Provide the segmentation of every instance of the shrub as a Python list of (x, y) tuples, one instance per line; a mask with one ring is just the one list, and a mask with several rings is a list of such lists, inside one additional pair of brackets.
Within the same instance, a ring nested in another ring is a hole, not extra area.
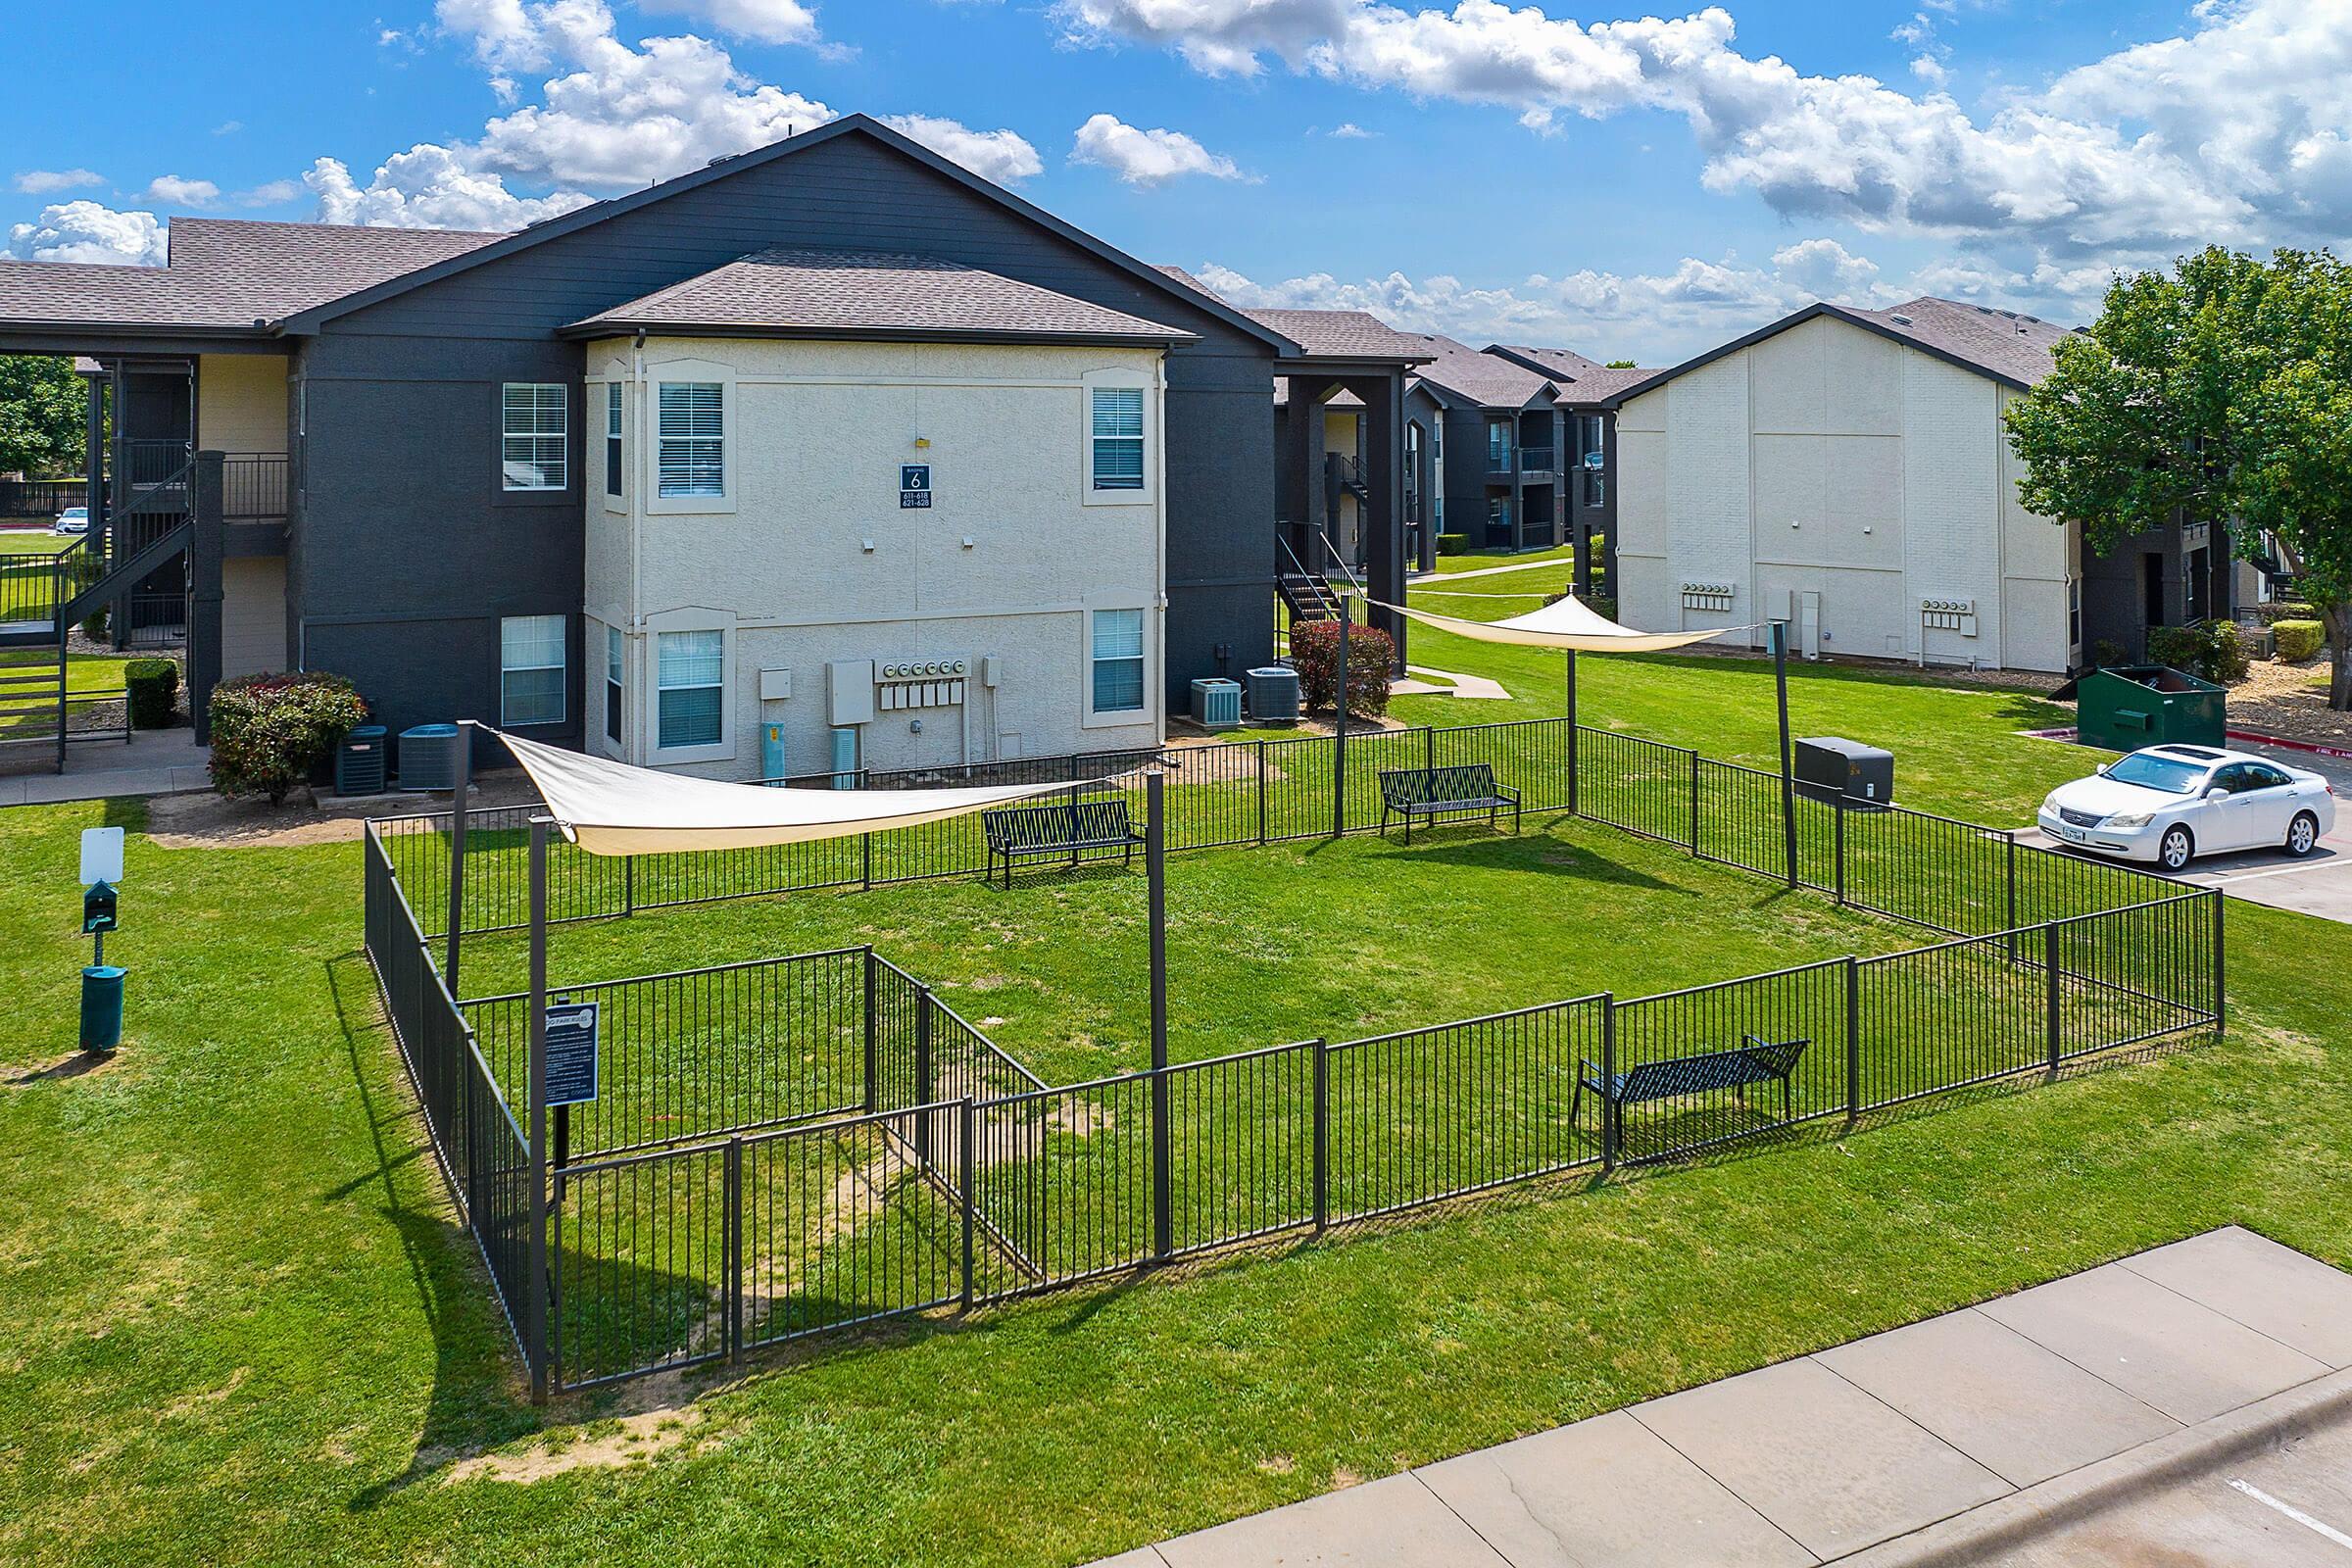
[(2091, 647), (2091, 664), (2094, 669), (2119, 666), (2128, 662), (2129, 655), (2124, 645), (2112, 639), (2101, 638), (2094, 641)]
[(84, 618), (79, 626), (84, 636), (93, 641), (100, 641), (106, 639), (110, 622), (110, 609), (103, 606)]
[(2251, 662), (2231, 623), (2211, 622), (2198, 625), (2151, 628), (2148, 637), (2149, 659), (2225, 686), (2246, 678)]
[(1436, 540), (1436, 553), (1441, 556), (1452, 556), (1466, 553), (1469, 546), (1468, 535), (1459, 533), (1440, 533)]
[(2275, 625), (2282, 620), (2314, 620), (2317, 613), (2314, 607), (2307, 603), (2281, 600), (2251, 607), (2257, 619), (2264, 625)]
[[(1337, 700), (1340, 623), (1334, 620), (1295, 623), (1290, 632), (1290, 661), (1299, 677), (1302, 701), (1307, 710), (1333, 707)], [(1348, 712), (1358, 716), (1375, 716), (1387, 712), (1395, 646), (1387, 633), (1375, 627), (1356, 625), (1348, 630)]]
[(124, 677), (129, 720), (134, 728), (157, 729), (172, 724), (179, 683), (179, 667), (175, 662), (168, 659), (144, 658), (130, 661), (125, 666)]
[(264, 794), (274, 807), (322, 760), (351, 728), (367, 719), (368, 708), (348, 679), (326, 673), (258, 674), (221, 683), (214, 691), (211, 708), (212, 750), (211, 773), (216, 789), (224, 795)]
[(2278, 659), (2288, 662), (2300, 663), (2318, 657), (2325, 644), (2325, 627), (2321, 621), (2314, 619), (2280, 619), (2273, 623), (2276, 653)]

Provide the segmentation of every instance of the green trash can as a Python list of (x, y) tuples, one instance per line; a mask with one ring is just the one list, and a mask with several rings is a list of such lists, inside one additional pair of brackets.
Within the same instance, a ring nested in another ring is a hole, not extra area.
[(109, 1053), (119, 1048), (122, 1034), (125, 968), (114, 965), (90, 965), (83, 968), (80, 1012), (80, 1048), (86, 1052)]
[(2163, 664), (2099, 668), (2077, 682), (2079, 739), (2085, 744), (2125, 753), (2160, 744), (2185, 744), (2219, 748), (2226, 740), (2226, 689)]

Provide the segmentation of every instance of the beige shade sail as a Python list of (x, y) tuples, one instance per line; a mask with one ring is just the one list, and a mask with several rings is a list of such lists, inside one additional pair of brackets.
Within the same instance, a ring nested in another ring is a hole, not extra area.
[(846, 837), (942, 820), (1021, 799), (1070, 791), (1072, 782), (919, 790), (806, 789), (730, 783), (652, 770), (495, 732), (525, 770), (566, 837), (591, 854), (613, 856), (769, 846)]
[(1684, 647), (1732, 633), (1753, 630), (1754, 625), (1661, 633), (1639, 631), (1603, 617), (1571, 596), (1527, 613), (1495, 621), (1465, 619), (1380, 601), (1371, 602), (1433, 628), (1479, 641), (1573, 652), (1629, 653), (1659, 652)]

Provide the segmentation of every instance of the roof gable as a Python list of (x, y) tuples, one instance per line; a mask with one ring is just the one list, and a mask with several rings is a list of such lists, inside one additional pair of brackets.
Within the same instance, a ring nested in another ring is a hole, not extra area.
[(1159, 269), (1148, 266), (864, 115), (855, 114), (653, 185), (553, 218), (467, 253), (392, 278), (287, 318), (279, 326), (289, 333), (315, 333), (324, 322), (385, 302), (410, 291), (580, 232), (649, 206), (739, 176), (845, 138), (864, 139), (929, 170), (1142, 282), (1286, 354), (1296, 352), (1295, 344), (1218, 298)]
[(1825, 316), (1888, 339), (2018, 390), (2029, 390), (2052, 368), (2055, 346), (2072, 331), (2030, 316), (1932, 297), (1925, 297), (1886, 311), (1872, 311), (1820, 302), (1665, 370), (1654, 372), (1606, 400), (1612, 408), (1684, 374), (1814, 318)]

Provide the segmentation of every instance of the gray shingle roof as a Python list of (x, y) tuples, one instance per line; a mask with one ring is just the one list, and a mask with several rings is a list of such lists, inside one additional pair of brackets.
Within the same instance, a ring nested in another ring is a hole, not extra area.
[(1421, 335), (1419, 340), (1433, 360), (1413, 372), (1416, 379), (1434, 384), (1456, 397), (1488, 408), (1518, 409), (1549, 386), (1560, 386), (1564, 378), (1547, 376), (1442, 335)]
[(1852, 314), (1875, 320), (1893, 333), (1969, 364), (1991, 374), (2032, 386), (2053, 369), (2055, 345), (2070, 335), (2070, 329), (2029, 315), (1932, 297), (1922, 297), (1884, 311), (1856, 311)]
[(1308, 356), (1336, 359), (1412, 361), (1430, 358), (1430, 348), (1421, 336), (1397, 331), (1370, 313), (1361, 311), (1249, 309), (1244, 314), (1298, 343)]
[(1008, 277), (937, 258), (898, 253), (777, 249), (756, 253), (574, 323), (564, 330), (576, 335), (603, 329), (722, 330), (839, 335), (873, 333), (951, 339), (961, 337), (1159, 342), (1189, 340), (1193, 334)]
[(256, 319), (273, 320), (490, 243), (501, 234), (180, 217), (169, 225), (169, 266), (158, 268), (11, 261), (0, 262), (0, 322), (200, 330), (252, 330)]
[(1500, 351), (1534, 361), (1558, 370), (1563, 380), (1562, 401), (1572, 403), (1599, 402), (1659, 372), (1654, 368), (1609, 367), (1570, 350), (1505, 344)]

